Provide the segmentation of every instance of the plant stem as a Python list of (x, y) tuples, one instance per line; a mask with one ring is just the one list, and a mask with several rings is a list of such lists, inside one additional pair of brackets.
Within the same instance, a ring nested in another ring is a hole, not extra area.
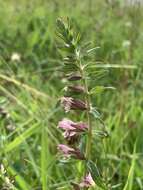
[(85, 100), (87, 108), (86, 113), (87, 117), (88, 129), (88, 134), (86, 146), (86, 151), (85, 155), (87, 160), (89, 160), (91, 155), (91, 151), (92, 139), (92, 126), (90, 114), (91, 105), (90, 107), (91, 102), (89, 93), (87, 81), (85, 71), (84, 73), (84, 69), (81, 63), (81, 61), (79, 61), (80, 71), (82, 78), (85, 91)]
[(91, 155), (91, 151), (92, 137), (92, 126), (90, 114), (90, 96), (88, 90), (87, 80), (85, 79), (84, 78), (85, 91), (86, 95), (85, 99), (86, 98), (87, 109), (87, 113), (88, 127), (89, 127), (88, 130), (88, 135), (86, 149), (86, 159), (89, 160)]

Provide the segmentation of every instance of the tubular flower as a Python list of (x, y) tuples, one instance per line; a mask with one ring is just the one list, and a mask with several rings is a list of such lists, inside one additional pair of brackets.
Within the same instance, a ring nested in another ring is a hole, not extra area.
[(68, 119), (64, 118), (63, 120), (59, 122), (58, 127), (59, 128), (63, 129), (64, 131), (64, 138), (66, 138), (69, 142), (73, 142), (74, 143), (78, 138), (80, 132), (83, 132), (87, 130), (88, 128), (88, 126), (84, 123), (81, 122), (77, 123), (74, 122)]
[(58, 149), (66, 158), (72, 156), (77, 159), (84, 160), (85, 158), (83, 154), (81, 153), (79, 149), (75, 149), (63, 144), (59, 144), (58, 147)]
[(80, 86), (81, 85), (77, 85), (75, 86), (68, 86), (68, 88), (69, 90), (74, 92), (77, 93), (83, 93), (84, 91), (84, 87)]
[(63, 120), (59, 122), (58, 127), (64, 130), (73, 131), (78, 132), (82, 132), (86, 130), (87, 128), (88, 130), (88, 126), (84, 123), (81, 122), (77, 123), (74, 122), (68, 119), (64, 118)]
[(67, 119), (63, 119), (63, 120), (59, 122), (58, 127), (59, 128), (63, 129), (64, 131), (63, 135), (66, 140), (67, 138), (68, 142), (70, 142), (72, 145), (76, 140), (77, 142), (78, 136), (76, 133), (74, 125), (73, 127), (74, 122), (72, 122), (72, 121)]
[(63, 106), (65, 110), (65, 112), (69, 112), (71, 110), (86, 110), (87, 108), (85, 102), (84, 102), (80, 100), (75, 99), (71, 97), (62, 97), (61, 99), (61, 103)]
[(72, 130), (72, 131), (76, 128), (72, 125), (76, 124), (74, 122), (65, 118), (63, 120), (58, 123), (58, 127), (64, 130)]
[(87, 188), (92, 187), (90, 186), (95, 186), (95, 183), (93, 179), (92, 178), (91, 174), (89, 172), (88, 175), (86, 175), (82, 182), (81, 182), (79, 186), (82, 188), (86, 187)]

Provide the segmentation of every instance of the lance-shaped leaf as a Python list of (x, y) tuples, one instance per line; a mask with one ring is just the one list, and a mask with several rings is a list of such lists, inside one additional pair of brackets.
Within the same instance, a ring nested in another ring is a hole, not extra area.
[(64, 64), (63, 68), (62, 66), (63, 71), (70, 72), (77, 72), (78, 70), (78, 69), (77, 65), (73, 64)]
[(93, 48), (92, 48), (88, 50), (87, 49), (87, 54), (89, 54), (93, 52), (94, 51), (95, 51), (101, 47), (95, 47)]
[(108, 132), (104, 130), (102, 131), (97, 130), (93, 130), (93, 134), (94, 134), (101, 138), (105, 138), (109, 136)]
[(93, 161), (89, 160), (87, 163), (87, 167), (89, 172), (91, 173), (92, 177), (96, 184), (98, 186), (105, 190), (107, 190), (107, 189), (104, 183), (103, 177), (101, 175), (99, 170), (97, 166)]
[(101, 118), (101, 114), (97, 111), (95, 107), (91, 107), (90, 113), (92, 114), (95, 119), (100, 119)]
[(89, 93), (92, 94), (99, 94), (105, 91), (106, 90), (115, 90), (115, 88), (113, 87), (97, 86), (93, 88), (92, 88)]

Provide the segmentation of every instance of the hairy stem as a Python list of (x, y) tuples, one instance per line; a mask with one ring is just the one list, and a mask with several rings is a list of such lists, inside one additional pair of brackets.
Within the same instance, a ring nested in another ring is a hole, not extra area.
[(86, 78), (85, 77), (84, 82), (85, 89), (86, 97), (85, 95), (87, 107), (87, 112), (86, 110), (87, 114), (88, 126), (89, 127), (88, 131), (88, 135), (86, 149), (86, 156), (87, 160), (90, 159), (91, 151), (92, 137), (92, 126), (90, 114), (90, 96), (88, 91), (88, 87)]
[(82, 76), (83, 83), (85, 91), (85, 100), (87, 107), (86, 114), (87, 116), (88, 128), (89, 126), (88, 130), (88, 134), (86, 146), (86, 151), (85, 155), (87, 160), (89, 160), (91, 155), (91, 151), (92, 139), (92, 124), (90, 114), (91, 105), (90, 107), (91, 102), (89, 93), (87, 81), (85, 71), (84, 73), (84, 69), (81, 63), (81, 60), (79, 63), (81, 76)]

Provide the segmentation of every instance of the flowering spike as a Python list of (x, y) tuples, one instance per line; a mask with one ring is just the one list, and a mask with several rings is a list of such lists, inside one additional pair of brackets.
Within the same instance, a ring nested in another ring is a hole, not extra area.
[[(90, 73), (91, 68), (86, 67), (90, 64), (83, 65), (82, 60), (96, 48), (94, 48), (87, 50), (88, 45), (82, 46), (80, 44), (80, 40), (79, 36), (73, 31), (71, 26), (69, 20), (67, 20), (67, 24), (60, 19), (57, 20), (58, 31), (58, 35), (63, 43), (62, 47), (60, 49), (64, 51), (63, 66), (63, 70), (68, 81), (68, 85), (63, 89), (67, 92), (65, 96), (61, 98), (61, 104), (66, 112), (69, 112), (71, 110), (81, 110), (86, 112), (86, 117), (88, 125), (84, 123), (80, 122), (74, 122), (68, 119), (64, 119), (58, 123), (58, 127), (64, 131), (64, 137), (72, 147), (66, 145), (60, 144), (58, 146), (58, 150), (66, 157), (73, 157), (77, 159), (83, 160), (87, 159), (88, 163), (91, 159), (91, 151), (93, 139), (92, 121), (91, 114), (93, 114), (102, 124), (99, 113), (97, 115), (97, 111), (92, 109), (91, 104), (92, 104), (91, 93), (89, 93), (89, 79), (91, 78)], [(74, 190), (87, 189), (93, 186), (95, 186), (95, 182), (94, 182), (90, 173), (88, 173), (84, 178), (81, 183), (72, 183)], [(77, 146), (77, 140), (83, 140), (79, 142), (84, 153), (85, 157), (81, 151), (74, 146), (73, 148), (73, 144), (75, 141)], [(78, 92), (80, 94), (83, 96), (81, 97), (84, 101), (79, 98), (75, 98)], [(85, 171), (83, 172), (88, 172), (88, 166), (85, 162)], [(87, 132), (86, 138), (82, 139), (83, 135), (80, 134)], [(73, 97), (69, 97), (68, 94), (73, 95)], [(97, 184), (101, 187), (103, 185)], [(93, 170), (92, 166), (90, 169)], [(73, 82), (75, 84), (70, 84)]]

